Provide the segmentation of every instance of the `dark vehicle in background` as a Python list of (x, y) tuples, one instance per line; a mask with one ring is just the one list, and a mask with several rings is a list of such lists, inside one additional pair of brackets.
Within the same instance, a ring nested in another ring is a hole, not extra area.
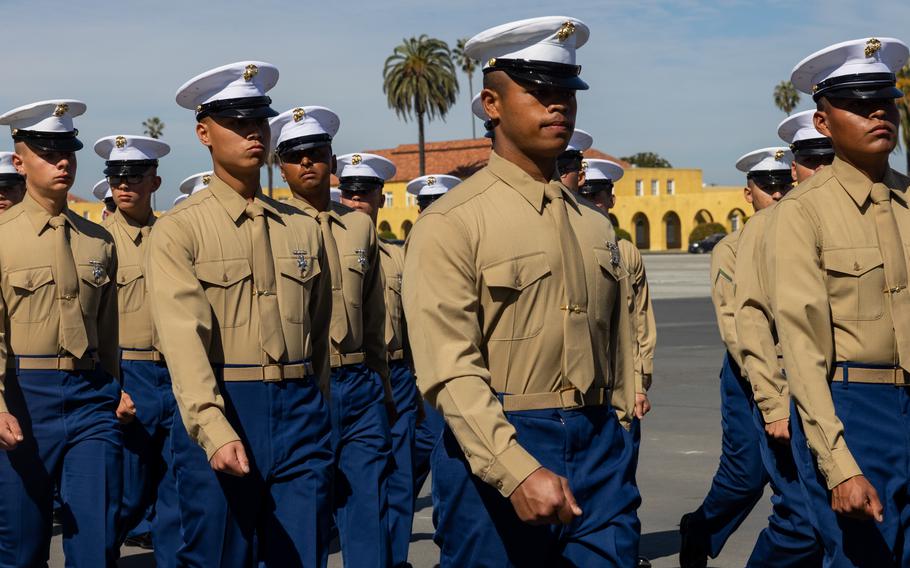
[(727, 235), (723, 233), (716, 233), (690, 244), (688, 248), (688, 252), (698, 254), (711, 252), (718, 242)]

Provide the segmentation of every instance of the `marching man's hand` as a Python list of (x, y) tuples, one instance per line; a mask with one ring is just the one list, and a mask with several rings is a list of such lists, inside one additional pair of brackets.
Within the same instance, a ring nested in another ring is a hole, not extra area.
[(210, 465), (214, 471), (225, 473), (238, 477), (242, 477), (249, 473), (250, 469), (248, 459), (243, 445), (241, 441), (236, 440), (226, 444), (217, 450), (210, 460)]
[(569, 524), (576, 517), (580, 516), (582, 512), (569, 488), (567, 479), (557, 475), (546, 469), (541, 467), (528, 476), (516, 489), (510, 497), (511, 502), (521, 520), (532, 525), (555, 524)]
[(860, 475), (846, 480), (835, 487), (832, 492), (831, 505), (833, 510), (837, 513), (854, 519), (863, 520), (873, 519), (880, 524), (883, 520), (883, 507), (875, 489), (864, 476)]
[(12, 450), (16, 448), (18, 444), (24, 440), (23, 434), (17, 419), (10, 412), (0, 413), (0, 449), (5, 450)]

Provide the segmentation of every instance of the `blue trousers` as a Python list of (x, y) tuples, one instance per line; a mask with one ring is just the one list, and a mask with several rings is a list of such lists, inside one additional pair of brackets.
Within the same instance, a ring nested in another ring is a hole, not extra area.
[(392, 445), (388, 414), (383, 403), (384, 393), (379, 375), (362, 364), (355, 364), (332, 369), (331, 395), (333, 442), (335, 450), (335, 518), (338, 528), (345, 567), (358, 568), (373, 566), (386, 567), (391, 564), (388, 482), (392, 467)]
[(637, 510), (641, 500), (634, 482), (633, 450), (630, 436), (621, 427), (614, 411), (608, 405), (571, 410), (543, 410), (508, 412), (506, 417), (516, 429), (518, 442), (547, 469), (565, 478), (584, 513), (568, 525), (531, 526), (519, 520), (510, 501), (491, 486), (473, 475), (451, 430), (446, 426), (442, 441), (433, 454), (433, 491), (438, 497), (438, 523), (435, 539), (440, 548), (440, 567), (445, 568), (559, 566), (589, 566), (632, 567), (636, 566), (640, 532)]
[(445, 426), (445, 421), (441, 414), (424, 400), (423, 404), (424, 412), (424, 418), (417, 424), (415, 438), (414, 476), (415, 484), (414, 495), (418, 497), (429, 474), (432, 461), (432, 454), (441, 439)]
[(822, 565), (824, 549), (820, 537), (815, 531), (811, 522), (807, 495), (799, 480), (798, 471), (790, 444), (785, 445), (772, 440), (764, 430), (765, 422), (757, 405), (753, 405), (754, 424), (759, 434), (762, 463), (768, 474), (772, 491), (772, 511), (767, 528), (763, 529), (757, 540), (747, 566), (757, 568), (810, 568)]
[(875, 487), (884, 508), (884, 523), (854, 520), (836, 514), (831, 507), (831, 495), (808, 447), (802, 425), (794, 425), (793, 443), (801, 480), (810, 499), (811, 519), (825, 543), (825, 567), (873, 567), (910, 566), (910, 438), (910, 393), (904, 388), (837, 381), (830, 385), (836, 414), (844, 425), (846, 443), (868, 481)]
[(739, 368), (728, 352), (724, 359), (720, 380), (722, 431), (722, 451), (718, 467), (707, 495), (694, 516), (707, 532), (709, 555), (713, 558), (719, 554), (727, 540), (745, 519), (762, 496), (768, 477), (763, 465), (760, 447), (764, 436), (757, 431), (753, 419), (751, 387), (741, 375)]
[(406, 566), (415, 509), (416, 496), (414, 492), (414, 452), (417, 405), (420, 401), (416, 385), (416, 379), (409, 366), (402, 361), (392, 361), (390, 365), (390, 379), (398, 417), (391, 430), (392, 453), (394, 460), (394, 465), (388, 480), (389, 523), (391, 544), (392, 566)]
[(324, 567), (327, 562), (330, 535), (332, 466), (331, 432), (327, 404), (314, 378), (276, 382), (218, 382), (225, 401), (226, 416), (242, 440), (250, 462), (250, 473), (243, 477), (213, 472), (204, 451), (189, 438), (181, 420), (174, 421), (172, 437), (179, 496), (183, 542), (177, 556), (177, 566), (198, 568), (263, 566), (268, 567)]
[(136, 419), (123, 427), (124, 451), (123, 501), (121, 506), (119, 534), (121, 543), (137, 525), (144, 525), (150, 507), (154, 507), (154, 516), (151, 528), (155, 550), (156, 567), (165, 568), (175, 565), (176, 553), (181, 541), (178, 499), (171, 444), (171, 430), (177, 411), (168, 370), (161, 362), (123, 360), (121, 364), (121, 381), (124, 389), (131, 397), (136, 407)]
[(114, 567), (117, 559), (116, 522), (121, 498), (122, 452), (121, 433), (115, 415), (120, 396), (120, 385), (109, 375), (101, 371), (6, 370), (5, 399), (10, 411), (18, 419), (25, 439), (12, 451), (0, 451), (0, 567), (30, 567), (47, 565), (52, 531), (52, 516), (55, 484), (59, 484), (62, 504), (63, 544), (67, 567)]

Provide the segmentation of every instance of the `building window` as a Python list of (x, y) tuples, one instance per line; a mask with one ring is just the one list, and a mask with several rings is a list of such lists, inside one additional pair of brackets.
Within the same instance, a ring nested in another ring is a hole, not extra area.
[(635, 182), (635, 195), (638, 196), (643, 196), (643, 180), (639, 179), (638, 178)]
[(674, 179), (669, 179), (667, 182), (667, 194), (670, 195), (675, 195), (675, 183)]
[(406, 193), (406, 206), (409, 207), (417, 207), (416, 198), (413, 194), (408, 193), (407, 195)]
[(655, 196), (659, 195), (659, 180), (655, 179), (651, 179), (651, 195)]
[(393, 207), (393, 193), (389, 192), (385, 192), (384, 194), (385, 200), (384, 208), (385, 207), (389, 208)]

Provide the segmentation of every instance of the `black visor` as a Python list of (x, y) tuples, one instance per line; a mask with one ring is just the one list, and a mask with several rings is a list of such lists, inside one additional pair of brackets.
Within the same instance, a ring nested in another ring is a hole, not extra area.
[(585, 184), (579, 188), (579, 194), (586, 196), (590, 196), (602, 191), (612, 192), (614, 185), (613, 181), (608, 179), (600, 179), (596, 180), (586, 180)]
[(483, 70), (484, 74), (495, 71), (504, 71), (514, 80), (553, 87), (574, 90), (587, 90), (590, 86), (579, 77), (582, 66), (533, 60), (495, 58), (491, 61), (490, 65)]
[(326, 133), (310, 135), (286, 140), (278, 144), (276, 151), (279, 156), (292, 151), (299, 151), (326, 146), (330, 146), (332, 139), (330, 135)]
[(785, 170), (771, 170), (748, 172), (747, 179), (753, 181), (762, 188), (773, 186), (779, 186), (792, 185), (794, 182), (790, 168)]
[(25, 177), (17, 173), (0, 173), (0, 187), (9, 187), (19, 185), (25, 183)]
[(44, 151), (53, 151), (74, 152), (83, 149), (83, 143), (77, 138), (78, 130), (63, 132), (52, 132), (36, 131), (17, 129), (12, 136), (14, 141), (18, 142), (20, 141), (24, 142), (33, 148)]
[(149, 168), (158, 166), (158, 159), (152, 159), (150, 160), (126, 160), (106, 161), (103, 173), (107, 176), (121, 176), (144, 175)]
[(340, 179), (339, 188), (342, 191), (347, 191), (357, 193), (364, 193), (384, 188), (384, 182), (381, 178), (369, 176), (348, 176)]
[(431, 205), (446, 193), (439, 193), (441, 194), (424, 195), (420, 195), (416, 197), (418, 206), (421, 210), (425, 209)]
[(813, 88), (813, 100), (817, 102), (823, 97), (853, 99), (894, 99), (903, 97), (904, 93), (896, 87), (896, 76), (892, 73), (859, 73), (835, 77), (821, 82)]
[(269, 118), (277, 116), (279, 113), (270, 107), (271, 98), (267, 96), (257, 96), (218, 100), (199, 105), (196, 110), (197, 122), (208, 116), (228, 118)]
[(834, 154), (834, 149), (830, 138), (825, 137), (816, 138), (801, 140), (791, 144), (790, 148), (795, 157), (816, 156), (825, 156)]

